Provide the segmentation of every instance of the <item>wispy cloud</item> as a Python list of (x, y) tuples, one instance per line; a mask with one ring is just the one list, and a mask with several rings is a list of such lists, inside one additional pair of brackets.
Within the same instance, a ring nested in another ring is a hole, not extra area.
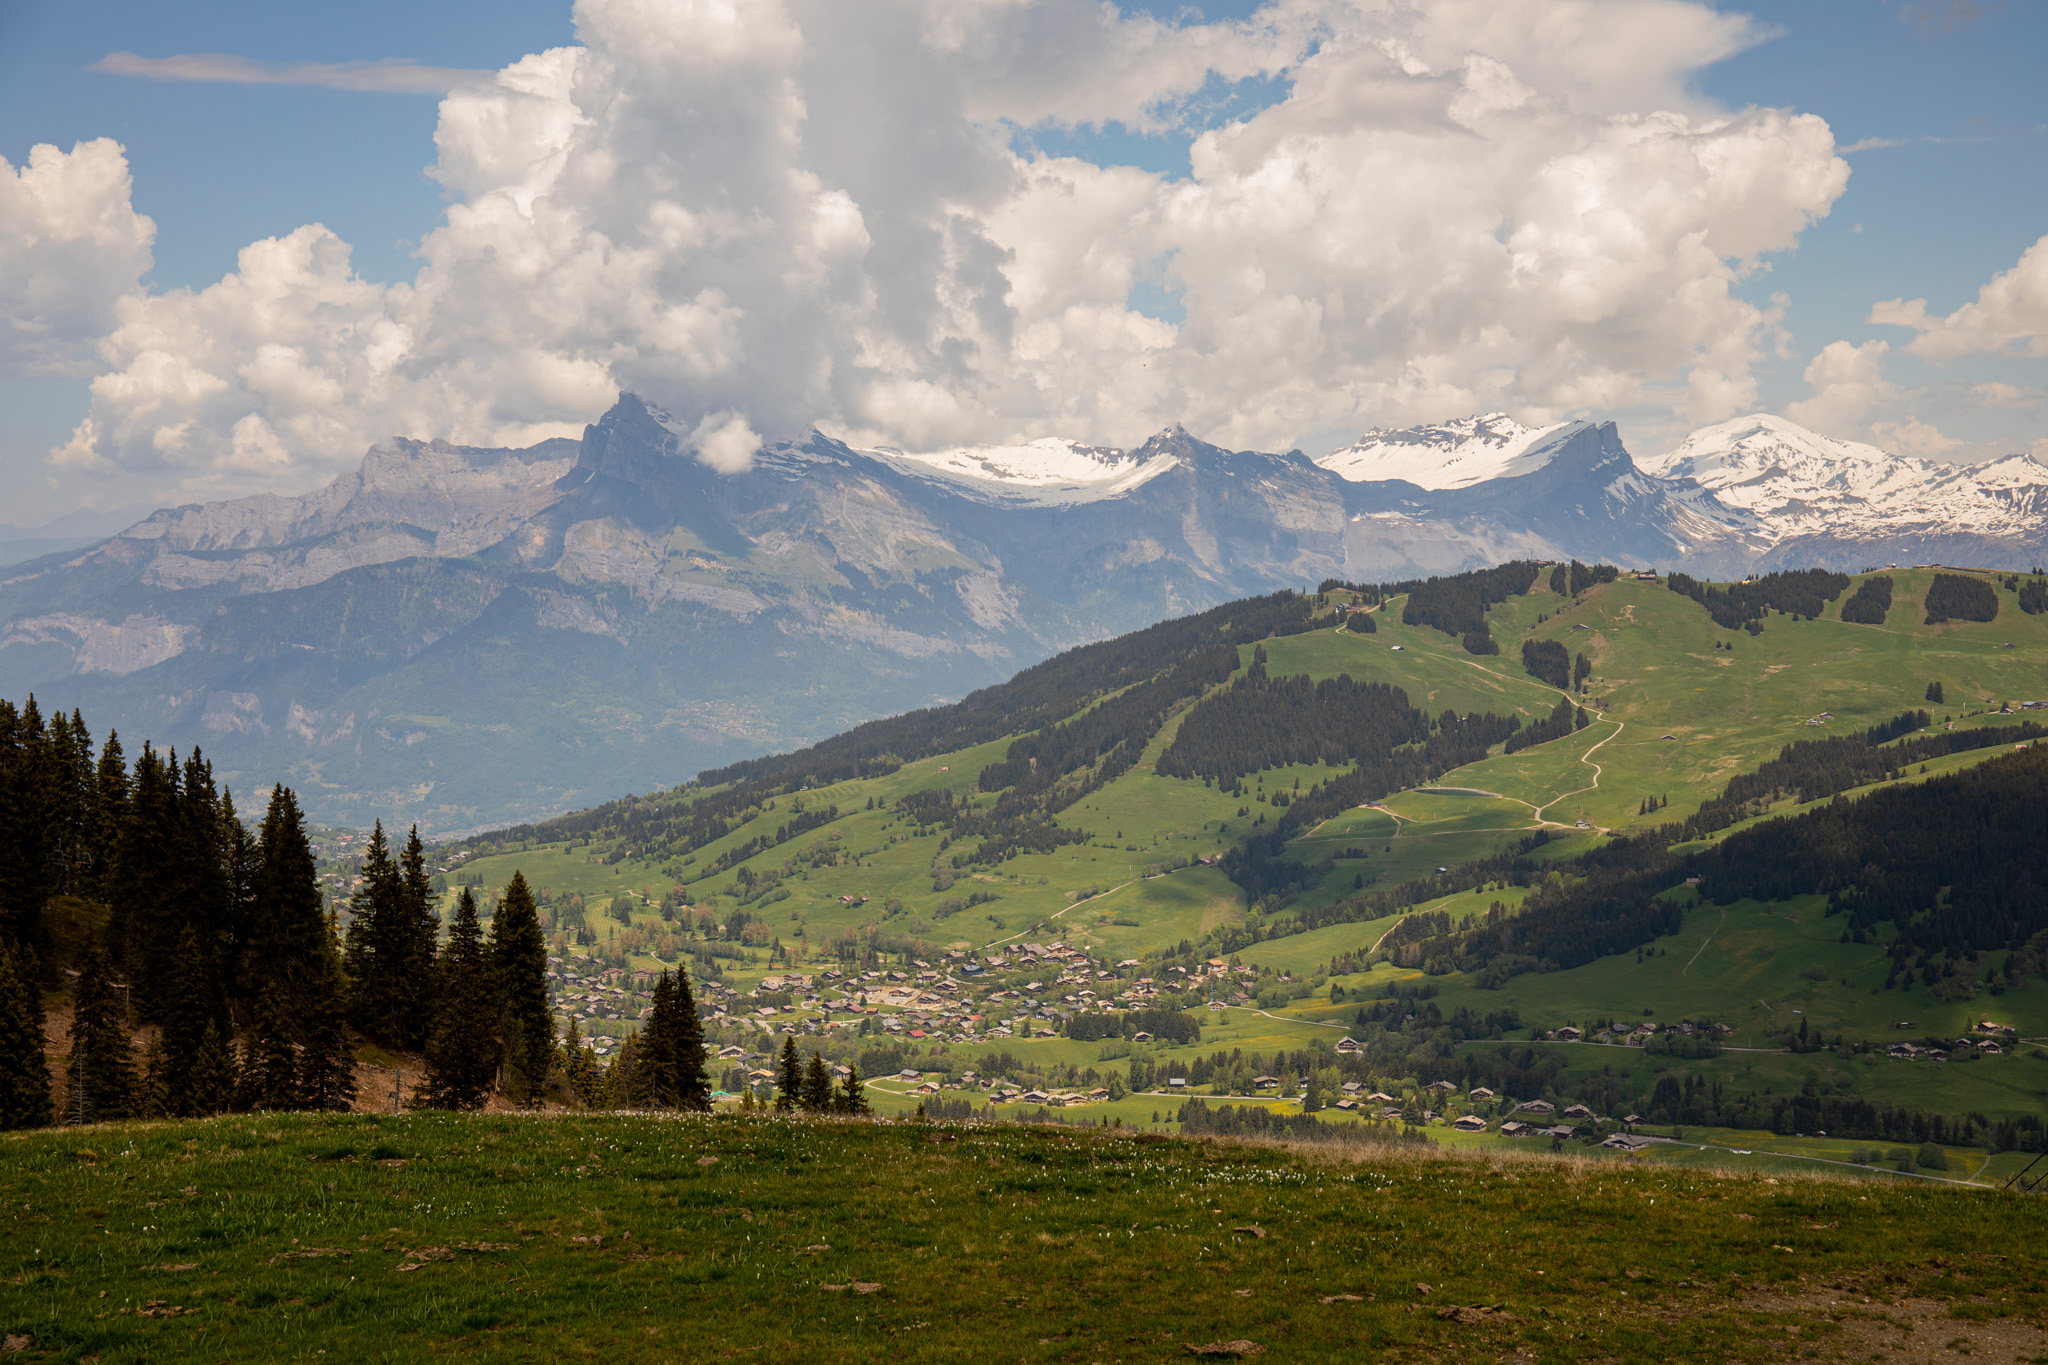
[(377, 93), (438, 94), (490, 77), (488, 72), (418, 65), (403, 59), (345, 63), (267, 63), (227, 54), (187, 54), (156, 58), (114, 51), (88, 68), (103, 73), (162, 81), (314, 86)]
[(1840, 154), (1853, 154), (1865, 151), (1892, 148), (1902, 145), (1902, 140), (1898, 139), (1878, 137), (1868, 137), (1838, 148)]

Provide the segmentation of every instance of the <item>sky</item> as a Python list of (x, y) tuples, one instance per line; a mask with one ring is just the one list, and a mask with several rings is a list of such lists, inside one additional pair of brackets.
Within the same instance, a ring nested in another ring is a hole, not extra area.
[(1502, 409), (1528, 422), (1613, 418), (1639, 456), (1663, 451), (1696, 426), (1762, 410), (1901, 453), (1964, 460), (2048, 449), (2048, 99), (2036, 76), (2048, 5), (1851, 0), (1723, 6), (1666, 0), (1230, 0), (1149, 9), (1084, 0), (623, 0), (314, 6), (0, 2), (0, 520), (30, 526), (63, 514), (316, 487), (392, 435), (506, 446), (577, 432), (628, 388), (667, 407), (706, 464), (742, 469), (760, 444), (819, 427), (854, 441), (923, 451), (1052, 435), (1126, 446), (1173, 422), (1231, 448), (1330, 450), (1368, 429)]

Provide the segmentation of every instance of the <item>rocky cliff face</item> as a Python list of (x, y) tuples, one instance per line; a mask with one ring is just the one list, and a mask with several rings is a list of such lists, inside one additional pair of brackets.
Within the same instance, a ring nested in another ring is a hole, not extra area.
[[(826, 736), (868, 717), (955, 698), (1061, 649), (1232, 598), (1337, 577), (1381, 581), (1479, 567), (1515, 557), (1596, 559), (1728, 575), (1777, 558), (1824, 562), (1843, 537), (1792, 517), (1798, 497), (1759, 502), (1738, 458), (1638, 468), (1609, 423), (1526, 430), (1498, 416), (1372, 437), (1326, 460), (1210, 447), (1176, 426), (1129, 452), (1056, 441), (920, 456), (854, 449), (820, 434), (764, 450), (738, 475), (705, 468), (666, 415), (627, 395), (580, 440), (508, 452), (396, 440), (371, 451), (358, 471), (302, 498), (261, 497), (162, 511), (96, 546), (15, 565), (0, 582), (0, 690), (86, 711), (93, 725), (206, 751), (234, 787), (292, 781), (317, 819), (360, 824), (382, 814), (445, 831), (501, 823), (681, 781), (703, 767)], [(1970, 485), (2018, 533), (2042, 525), (2041, 483), (2019, 475)]]

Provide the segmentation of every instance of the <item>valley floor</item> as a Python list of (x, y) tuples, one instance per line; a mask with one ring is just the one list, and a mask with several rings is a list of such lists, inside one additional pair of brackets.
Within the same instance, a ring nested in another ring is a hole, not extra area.
[(644, 1116), (255, 1116), (14, 1134), (0, 1149), (6, 1216), (0, 1330), (23, 1359), (65, 1361), (711, 1360), (1162, 1361), (1257, 1351), (1278, 1360), (1671, 1361), (2033, 1359), (2048, 1355), (2048, 1300), (2032, 1250), (2048, 1232), (2048, 1204), (2036, 1198), (1878, 1181), (1723, 1173), (1666, 1164), (1392, 1149), (1197, 1143), (1112, 1128)]

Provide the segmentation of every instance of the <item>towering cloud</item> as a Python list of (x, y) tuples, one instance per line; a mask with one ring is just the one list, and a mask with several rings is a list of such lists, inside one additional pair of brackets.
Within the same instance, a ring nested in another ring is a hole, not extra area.
[[(1741, 277), (1829, 209), (1849, 174), (1822, 120), (1781, 110), (1715, 110), (1685, 92), (1691, 73), (1754, 40), (1745, 20), (1674, 0), (1561, 0), (1505, 6), (1463, 0), (1275, 0), (1244, 23), (1172, 23), (1082, 0), (580, 0), (577, 46), (533, 55), (443, 100), (433, 172), (452, 197), (411, 281), (376, 284), (351, 273), (347, 246), (317, 224), (247, 248), (235, 274), (200, 292), (126, 293), (102, 339), (91, 414), (59, 458), (212, 484), (306, 483), (391, 433), (500, 444), (578, 428), (623, 386), (658, 399), (698, 434), (698, 457), (720, 469), (741, 468), (758, 444), (820, 424), (856, 439), (915, 449), (1058, 433), (1125, 443), (1176, 419), (1232, 444), (1285, 448), (1306, 434), (1500, 407), (1540, 420), (1574, 408), (1655, 403), (1696, 421), (1723, 417), (1753, 402), (1752, 363), (1774, 336), (1774, 316), (1735, 295)], [(1133, 128), (1202, 127), (1183, 178), (1019, 151), (1018, 130), (1114, 123)], [(1263, 77), (1280, 93), (1253, 113), (1204, 123), (1218, 90)]]

